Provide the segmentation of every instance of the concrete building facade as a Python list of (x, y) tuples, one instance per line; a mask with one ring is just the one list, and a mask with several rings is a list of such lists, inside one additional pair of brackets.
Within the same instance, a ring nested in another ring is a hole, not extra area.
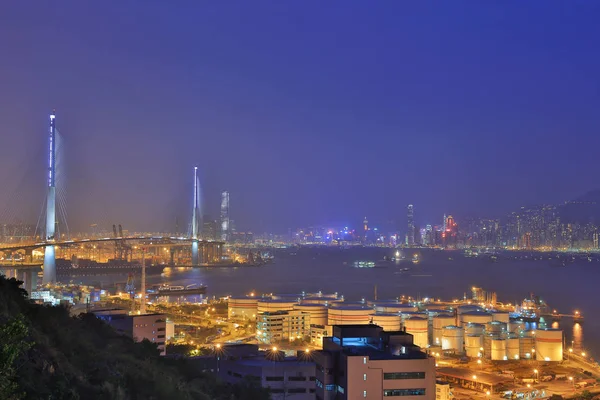
[(378, 399), (400, 396), (406, 399), (434, 399), (436, 394), (435, 377), (435, 360), (414, 345), (412, 335), (402, 332), (384, 332), (381, 327), (374, 325), (346, 325), (333, 327), (333, 336), (323, 339), (323, 350), (314, 352), (313, 358), (316, 364), (316, 400)]
[(302, 311), (293, 310), (291, 311), (281, 311), (260, 313), (257, 317), (257, 330), (256, 335), (257, 339), (260, 343), (271, 344), (275, 344), (282, 341), (292, 341), (296, 339), (300, 339), (310, 335), (310, 314)]
[(92, 312), (96, 317), (106, 322), (114, 328), (119, 333), (132, 337), (135, 341), (139, 342), (145, 339), (156, 344), (162, 356), (166, 355), (166, 325), (166, 315), (159, 314), (128, 315), (125, 310), (101, 310)]
[(243, 344), (241, 345), (227, 345), (220, 348), (218, 353), (217, 370), (217, 375), (223, 380), (230, 383), (239, 383), (249, 379), (259, 382), (262, 386), (270, 389), (272, 400), (290, 399), (299, 400), (315, 400), (315, 363), (311, 361), (310, 353), (299, 352), (298, 357), (285, 357), (282, 353), (275, 350), (266, 352), (260, 351), (256, 345)]

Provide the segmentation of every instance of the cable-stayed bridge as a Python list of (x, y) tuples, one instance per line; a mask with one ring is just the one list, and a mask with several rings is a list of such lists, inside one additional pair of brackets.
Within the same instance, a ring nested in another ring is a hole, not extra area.
[[(39, 240), (29, 241), (0, 245), (0, 255), (2, 260), (10, 260), (0, 262), (0, 267), (7, 276), (17, 277), (25, 282), (26, 289), (30, 290), (38, 284), (36, 280), (39, 267), (43, 268), (43, 284), (50, 284), (56, 282), (56, 249), (67, 248), (105, 242), (114, 243), (116, 247), (122, 247), (131, 242), (136, 242), (143, 248), (161, 247), (168, 248), (170, 253), (170, 265), (174, 265), (174, 256), (177, 249), (185, 248), (191, 251), (191, 261), (190, 266), (199, 266), (222, 258), (223, 242), (200, 239), (198, 234), (199, 222), (199, 189), (197, 167), (194, 167), (193, 198), (193, 205), (191, 225), (191, 231), (188, 237), (173, 235), (150, 236), (146, 235), (123, 235), (121, 230), (112, 237), (101, 237), (92, 236), (73, 239), (62, 239), (58, 232), (58, 215), (62, 216), (64, 220), (62, 226), (69, 227), (66, 223), (66, 203), (62, 197), (61, 176), (59, 172), (60, 158), (58, 150), (60, 146), (61, 139), (57, 129), (57, 119), (56, 114), (53, 110), (49, 118), (46, 193), (44, 218), (40, 218), (44, 226)], [(43, 250), (43, 256), (42, 260), (34, 256), (36, 250)]]

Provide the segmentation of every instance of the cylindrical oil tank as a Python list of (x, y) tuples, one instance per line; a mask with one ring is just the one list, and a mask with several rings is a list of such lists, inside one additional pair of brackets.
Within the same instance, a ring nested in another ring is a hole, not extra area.
[(535, 344), (534, 337), (528, 335), (519, 337), (519, 355), (520, 359), (531, 359), (535, 357)]
[(454, 315), (448, 314), (441, 314), (433, 317), (432, 345), (442, 346), (442, 342), (443, 328), (449, 326), (456, 325), (456, 319)]
[(485, 332), (485, 325), (476, 323), (468, 323), (463, 326), (465, 336), (472, 335), (482, 336)]
[(421, 317), (417, 316), (412, 317), (404, 320), (404, 326), (407, 333), (413, 335), (414, 344), (423, 348), (426, 348), (428, 344), (428, 318)]
[(466, 304), (458, 306), (457, 311), (457, 312), (459, 315), (465, 313), (477, 311), (482, 311), (482, 310), (479, 306), (475, 305), (471, 305)]
[(486, 324), (493, 321), (491, 314), (483, 311), (471, 311), (469, 312), (465, 312), (459, 315), (459, 321), (461, 326), (468, 323), (473, 323)]
[(465, 335), (465, 346), (466, 356), (474, 358), (479, 357), (483, 352), (481, 349), (484, 343), (482, 335)]
[(304, 293), (303, 291), (303, 297), (305, 298), (312, 297), (325, 298), (329, 298), (330, 300), (334, 300), (338, 299), (342, 301), (343, 301), (343, 298), (338, 295), (338, 293), (324, 293), (320, 292), (314, 293)]
[(428, 319), (428, 317), (427, 313), (415, 311), (404, 311), (400, 313), (403, 322), (404, 321), (415, 317)]
[(493, 336), (487, 335), (486, 333), (483, 338), (483, 343), (484, 341), (483, 348), (483, 357), (487, 359), (491, 359), (491, 341), (492, 343)]
[(523, 321), (511, 320), (508, 325), (508, 332), (512, 334), (521, 335), (524, 330), (525, 332), (525, 324)]
[(464, 348), (464, 332), (462, 327), (452, 326), (448, 326), (443, 328), (442, 341), (442, 350), (452, 350), (457, 353), (462, 353)]
[(301, 300), (301, 304), (312, 304), (329, 305), (342, 302), (344, 300), (334, 298), (326, 297), (306, 297)]
[(510, 336), (506, 341), (507, 345), (507, 358), (510, 360), (516, 360), (520, 359), (520, 352), (519, 348), (520, 344), (519, 337), (514, 336)]
[(293, 310), (293, 307), (299, 302), (289, 299), (259, 299), (257, 303), (257, 309), (258, 313), (269, 312), (285, 311), (289, 311)]
[(382, 299), (378, 300), (367, 300), (367, 305), (368, 305), (375, 308), (377, 306), (381, 304), (401, 304), (399, 300), (397, 299)]
[(250, 319), (255, 319), (257, 312), (257, 305), (258, 299), (253, 297), (248, 297), (244, 296), (242, 297), (230, 297), (228, 301), (228, 318), (231, 319), (239, 318)]
[(301, 304), (297, 305), (294, 305), (293, 309), (304, 312), (310, 314), (310, 325), (327, 325), (328, 315), (328, 311), (326, 306), (321, 304)]
[(372, 318), (373, 324), (377, 325), (383, 328), (384, 331), (401, 331), (401, 319), (399, 314), (395, 313), (380, 313), (378, 312), (374, 314), (373, 313)]
[(269, 297), (274, 300), (283, 300), (299, 302), (302, 297), (303, 297), (302, 294), (273, 294)]
[(563, 362), (563, 332), (559, 329), (542, 329), (536, 331), (535, 338), (535, 350), (536, 348), (535, 356), (537, 361), (556, 362)]
[(509, 323), (509, 313), (506, 311), (502, 311), (496, 310), (491, 312), (493, 320), (494, 321), (498, 321), (507, 324)]
[(448, 314), (452, 312), (448, 310), (441, 308), (427, 308), (425, 311), (429, 316), (431, 318), (441, 314)]
[(340, 325), (363, 324), (368, 324), (371, 319), (371, 315), (375, 313), (372, 308), (358, 305), (339, 305), (341, 306), (330, 307), (328, 311), (328, 325)]
[(498, 336), (498, 337), (506, 333), (506, 324), (502, 322), (498, 321), (493, 321), (486, 324), (486, 333), (491, 335)]
[(507, 359), (506, 346), (506, 339), (496, 338), (491, 338), (491, 361), (501, 361)]
[(391, 313), (397, 313), (414, 312), (418, 311), (417, 307), (413, 306), (409, 304), (393, 303), (387, 303), (379, 302), (374, 305), (376, 312)]

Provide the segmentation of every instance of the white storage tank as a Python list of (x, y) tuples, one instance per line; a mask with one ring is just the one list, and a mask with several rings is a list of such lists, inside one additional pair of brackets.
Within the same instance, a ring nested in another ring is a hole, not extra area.
[(334, 306), (329, 308), (328, 313), (328, 325), (340, 325), (363, 324), (370, 324), (371, 316), (374, 312), (372, 308), (358, 305), (341, 305), (339, 306)]
[(326, 305), (316, 304), (304, 304), (294, 305), (293, 309), (306, 313), (310, 314), (310, 325), (327, 325), (328, 319), (328, 311)]
[(535, 344), (534, 337), (527, 335), (529, 336), (523, 336), (519, 337), (519, 353), (520, 359), (531, 359), (535, 357)]
[(492, 322), (492, 315), (484, 311), (471, 311), (465, 312), (459, 315), (459, 321), (461, 326), (468, 323), (472, 323), (487, 324), (488, 322)]
[(507, 360), (506, 345), (506, 340), (499, 338), (491, 338), (491, 361), (498, 361)]
[(479, 335), (465, 335), (465, 347), (466, 355), (472, 358), (476, 358), (483, 355), (483, 351), (481, 350), (484, 344), (483, 336)]
[(541, 330), (537, 330), (535, 336), (535, 350), (536, 348), (535, 356), (537, 361), (556, 362), (563, 362), (563, 332), (559, 329), (543, 329)]
[(257, 306), (258, 298), (253, 297), (242, 296), (244, 297), (230, 297), (228, 301), (228, 318), (231, 319), (241, 318), (242, 319), (256, 319), (257, 310)]
[(258, 299), (257, 305), (257, 309), (258, 313), (270, 312), (271, 313), (279, 311), (289, 311), (293, 310), (294, 305), (298, 304), (298, 302), (294, 300), (288, 299), (263, 299)]
[(482, 311), (481, 307), (480, 307), (476, 305), (471, 305), (466, 304), (458, 306), (457, 311), (457, 312), (459, 315), (464, 313), (478, 311)]
[(486, 333), (492, 335), (496, 336), (500, 336), (506, 333), (506, 324), (502, 322), (497, 321), (493, 321), (486, 324)]
[(401, 319), (399, 314), (395, 313), (376, 313), (372, 315), (372, 320), (373, 324), (377, 325), (383, 328), (384, 331), (401, 331)]
[(448, 314), (439, 314), (433, 318), (432, 345), (442, 346), (442, 342), (443, 328), (447, 326), (451, 326), (456, 325), (456, 319), (454, 315)]
[(498, 321), (503, 323), (508, 324), (510, 319), (509, 316), (509, 312), (505, 311), (501, 311), (496, 310), (492, 311), (492, 315), (493, 321)]
[(303, 296), (302, 294), (272, 294), (271, 293), (270, 298), (274, 300), (285, 300), (289, 301), (300, 302), (300, 301)]
[(482, 336), (485, 332), (485, 325), (476, 323), (467, 323), (467, 324), (463, 326), (464, 330), (465, 336), (474, 335)]
[(407, 333), (413, 335), (414, 344), (422, 348), (426, 348), (428, 344), (428, 318), (424, 317), (416, 316), (404, 320), (404, 326)]
[(452, 350), (458, 353), (462, 353), (464, 350), (464, 333), (463, 328), (455, 326), (448, 326), (443, 328), (442, 343), (442, 350)]
[(519, 321), (513, 320), (509, 322), (508, 327), (508, 332), (512, 334), (519, 335), (520, 335), (525, 331), (526, 327), (524, 321)]
[(336, 303), (340, 303), (344, 300), (327, 297), (306, 297), (301, 300), (301, 304), (311, 304), (330, 305)]
[(507, 340), (507, 358), (510, 360), (516, 360), (520, 359), (520, 341), (518, 337), (510, 336)]
[(417, 312), (418, 308), (414, 306), (409, 304), (393, 303), (387, 303), (379, 302), (375, 303), (374, 307), (377, 312), (390, 313), (396, 313)]

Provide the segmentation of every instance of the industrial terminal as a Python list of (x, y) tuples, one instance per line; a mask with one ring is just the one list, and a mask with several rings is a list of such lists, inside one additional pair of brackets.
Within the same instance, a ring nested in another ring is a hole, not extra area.
[(438, 299), (415, 299), (402, 296), (391, 300), (363, 300), (356, 302), (347, 301), (337, 293), (316, 293), (252, 295), (228, 297), (228, 319), (232, 321), (256, 321), (255, 342), (259, 348), (298, 351), (303, 346), (312, 351), (323, 349), (324, 344), (334, 335), (336, 327), (376, 326), (384, 333), (402, 332), (411, 336), (411, 343), (434, 360), (438, 381), (452, 386), (455, 395), (465, 391), (467, 398), (477, 398), (478, 392), (483, 398), (498, 395), (508, 398), (543, 398), (555, 394), (563, 394), (596, 384), (592, 377), (600, 374), (597, 365), (582, 348), (581, 342), (576, 349), (571, 341), (568, 345), (562, 328), (557, 328), (559, 320), (563, 328), (570, 322), (580, 325), (584, 319), (578, 311), (562, 314), (550, 308), (544, 301), (533, 295), (525, 299), (519, 304), (507, 304), (497, 301), (496, 294), (474, 286), (469, 296), (449, 301)]

